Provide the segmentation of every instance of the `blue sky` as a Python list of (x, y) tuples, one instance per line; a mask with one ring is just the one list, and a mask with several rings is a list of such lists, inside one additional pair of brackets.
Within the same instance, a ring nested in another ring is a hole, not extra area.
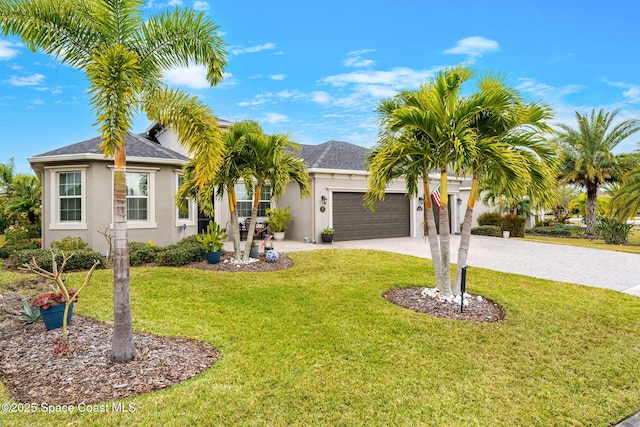
[[(228, 45), (228, 62), (224, 82), (213, 88), (206, 87), (202, 69), (166, 70), (165, 81), (200, 97), (219, 117), (232, 121), (251, 119), (259, 121), (267, 132), (289, 132), (298, 143), (317, 144), (334, 139), (371, 147), (377, 135), (375, 108), (379, 100), (400, 90), (416, 88), (443, 67), (470, 62), (479, 74), (489, 71), (500, 73), (530, 100), (543, 100), (554, 108), (556, 121), (574, 125), (574, 112), (588, 113), (592, 108), (621, 109), (619, 118), (640, 118), (640, 31), (636, 30), (640, 16), (640, 4), (633, 0), (609, 2), (586, 0), (581, 2), (545, 1), (454, 1), (400, 0), (394, 2), (374, 0), (278, 1), (233, 1), (151, 0), (144, 5), (145, 13), (156, 13), (164, 9), (182, 5), (206, 11), (220, 27), (220, 34)], [(87, 84), (82, 74), (42, 54), (29, 51), (16, 37), (0, 37), (0, 163), (14, 156), (18, 172), (31, 172), (26, 158), (98, 135), (86, 90)], [(618, 152), (635, 151), (640, 136), (620, 144)], [(150, 123), (143, 117), (138, 118), (133, 132), (143, 132)]]

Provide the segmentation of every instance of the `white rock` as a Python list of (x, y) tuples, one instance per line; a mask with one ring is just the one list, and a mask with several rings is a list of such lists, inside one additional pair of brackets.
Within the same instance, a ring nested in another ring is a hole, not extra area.
[(483, 300), (484, 299), (480, 296), (477, 296), (477, 301), (482, 302)]

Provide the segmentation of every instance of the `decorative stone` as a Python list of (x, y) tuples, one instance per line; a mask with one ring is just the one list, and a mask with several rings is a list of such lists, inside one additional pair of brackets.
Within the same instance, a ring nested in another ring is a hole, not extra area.
[(277, 262), (279, 258), (279, 255), (277, 251), (273, 249), (271, 250), (265, 251), (265, 258), (266, 262), (273, 263)]

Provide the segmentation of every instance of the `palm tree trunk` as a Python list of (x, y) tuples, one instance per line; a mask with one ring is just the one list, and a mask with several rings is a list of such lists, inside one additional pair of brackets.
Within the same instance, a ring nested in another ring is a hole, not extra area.
[(243, 261), (248, 261), (250, 256), (250, 250), (252, 246), (253, 242), (254, 235), (256, 227), (257, 217), (258, 210), (261, 193), (261, 186), (259, 183), (255, 188), (255, 192), (251, 214), (249, 227), (247, 231), (247, 237), (243, 257)]
[(450, 279), (450, 232), (448, 206), (447, 172), (444, 169), (441, 173), (440, 186), (441, 198), (440, 196), (441, 204), (439, 214), (439, 236), (441, 260), (441, 269), (442, 281), (438, 288), (444, 296), (448, 296), (452, 294)]
[(113, 263), (114, 285), (114, 319), (111, 360), (118, 363), (127, 362), (134, 358), (136, 351), (133, 335), (132, 322), (130, 306), (130, 286), (127, 223), (126, 188), (126, 156), (124, 144), (115, 152), (114, 167), (114, 193), (113, 198), (114, 246)]
[(585, 235), (589, 236), (593, 236), (595, 231), (596, 219), (597, 193), (598, 187), (594, 184), (588, 184), (587, 189), (587, 203), (586, 216), (585, 220), (586, 226)]
[(447, 287), (443, 286), (442, 264), (439, 244), (438, 243), (438, 238), (435, 221), (435, 217), (433, 211), (433, 207), (431, 201), (431, 195), (428, 182), (428, 174), (425, 174), (425, 180), (423, 185), (425, 201), (425, 205), (427, 228), (427, 238), (430, 248), (431, 256), (436, 279), (436, 287), (442, 293), (446, 292)]
[(234, 253), (234, 260), (241, 260), (241, 255), (240, 234), (238, 216), (236, 205), (235, 187), (231, 185), (227, 192), (228, 196), (230, 212), (230, 225), (229, 223), (230, 230), (227, 230), (228, 235), (231, 237), (233, 243)]
[(458, 256), (456, 272), (454, 280), (453, 291), (454, 295), (461, 295), (461, 290), (462, 268), (466, 264), (470, 242), (472, 219), (473, 217), (473, 211), (475, 204), (475, 199), (477, 194), (478, 180), (475, 176), (473, 180), (466, 211), (461, 232), (461, 237), (460, 246), (458, 252)]

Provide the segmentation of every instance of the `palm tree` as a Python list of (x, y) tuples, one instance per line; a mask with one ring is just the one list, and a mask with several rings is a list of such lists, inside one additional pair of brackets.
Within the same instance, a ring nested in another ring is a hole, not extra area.
[(236, 206), (237, 202), (235, 185), (245, 177), (247, 169), (246, 158), (244, 151), (247, 135), (258, 132), (262, 132), (259, 126), (255, 121), (238, 121), (228, 128), (223, 134), (224, 146), (224, 154), (221, 166), (213, 178), (205, 174), (201, 176), (202, 167), (208, 160), (197, 155), (184, 167), (184, 181), (176, 196), (177, 202), (182, 202), (188, 197), (194, 197), (202, 211), (209, 216), (214, 216), (212, 200), (214, 194), (221, 199), (226, 195), (228, 199), (230, 214), (230, 219), (227, 232), (233, 242), (234, 250), (234, 258), (240, 261), (242, 257), (240, 243), (239, 221)]
[(9, 220), (13, 222), (22, 217), (26, 219), (30, 225), (36, 225), (39, 223), (42, 188), (40, 181), (37, 177), (32, 175), (18, 174), (12, 180), (6, 187), (6, 202), (4, 206), (4, 212)]
[(38, 48), (68, 65), (84, 71), (89, 81), (89, 91), (102, 139), (101, 149), (105, 156), (114, 156), (113, 222), (114, 226), (114, 328), (111, 359), (117, 362), (127, 362), (135, 356), (129, 294), (130, 286), (126, 220), (125, 172), (126, 152), (124, 137), (131, 131), (134, 114), (141, 109), (151, 120), (160, 122), (176, 132), (181, 143), (190, 148), (190, 153), (208, 157), (212, 162), (204, 167), (212, 177), (221, 161), (222, 145), (219, 133), (211, 123), (215, 121), (211, 112), (194, 98), (179, 91), (166, 88), (162, 81), (162, 71), (171, 67), (201, 64), (207, 67), (207, 79), (212, 86), (221, 80), (226, 62), (222, 39), (216, 34), (217, 26), (202, 13), (186, 8), (179, 8), (143, 19), (141, 8), (144, 2), (137, 0), (26, 0), (8, 0), (0, 3), (0, 33), (19, 35), (32, 50)]
[[(436, 286), (444, 296), (450, 296), (452, 292), (450, 282), (450, 247), (447, 187), (448, 170), (458, 174), (463, 172), (468, 158), (473, 157), (476, 149), (476, 134), (470, 123), (479, 107), (474, 97), (461, 97), (462, 84), (474, 76), (472, 70), (465, 67), (456, 67), (440, 72), (429, 84), (423, 84), (419, 90), (402, 92), (392, 99), (383, 100), (378, 108), (380, 119), (380, 140), (368, 157), (370, 178), (365, 202), (370, 208), (375, 209), (375, 201), (384, 197), (386, 185), (393, 179), (404, 175), (409, 197), (417, 196), (418, 182), (422, 180), (427, 216), (427, 233), (436, 276)], [(429, 183), (429, 173), (432, 169), (440, 173), (440, 191), (444, 196), (441, 200), (439, 223), (440, 235), (436, 235), (435, 221), (431, 207)]]
[(245, 185), (253, 197), (253, 202), (245, 249), (242, 260), (247, 261), (253, 240), (262, 190), (266, 185), (270, 185), (272, 197), (278, 200), (283, 194), (288, 184), (293, 181), (298, 185), (301, 198), (310, 196), (309, 178), (306, 163), (292, 152), (298, 147), (291, 140), (288, 134), (281, 133), (267, 136), (257, 124), (256, 132), (251, 132), (246, 138), (242, 156), (245, 160), (246, 169), (244, 175)]
[(575, 113), (578, 124), (577, 130), (565, 124), (560, 124), (556, 136), (562, 150), (562, 160), (560, 172), (561, 183), (573, 184), (586, 189), (587, 197), (586, 229), (585, 233), (588, 237), (593, 235), (596, 222), (596, 200), (598, 190), (602, 184), (622, 179), (622, 174), (620, 162), (612, 152), (617, 145), (625, 139), (640, 131), (640, 120), (632, 119), (622, 121), (614, 126), (613, 123), (620, 110), (617, 109), (610, 113), (606, 113), (601, 109), (596, 113), (594, 108), (589, 115), (582, 115), (578, 112)]
[(519, 200), (525, 194), (535, 207), (551, 204), (556, 183), (555, 176), (556, 153), (553, 146), (539, 135), (543, 132), (551, 130), (545, 122), (552, 117), (548, 106), (538, 103), (525, 103), (518, 92), (507, 86), (501, 78), (490, 75), (479, 82), (477, 97), (481, 99), (478, 103), (484, 105), (470, 124), (477, 132), (476, 155), (467, 162), (467, 174), (472, 175), (472, 185), (463, 222), (453, 294), (461, 293), (462, 268), (466, 263), (470, 240), (473, 211), (481, 187), (491, 189), (495, 194), (504, 195)]

